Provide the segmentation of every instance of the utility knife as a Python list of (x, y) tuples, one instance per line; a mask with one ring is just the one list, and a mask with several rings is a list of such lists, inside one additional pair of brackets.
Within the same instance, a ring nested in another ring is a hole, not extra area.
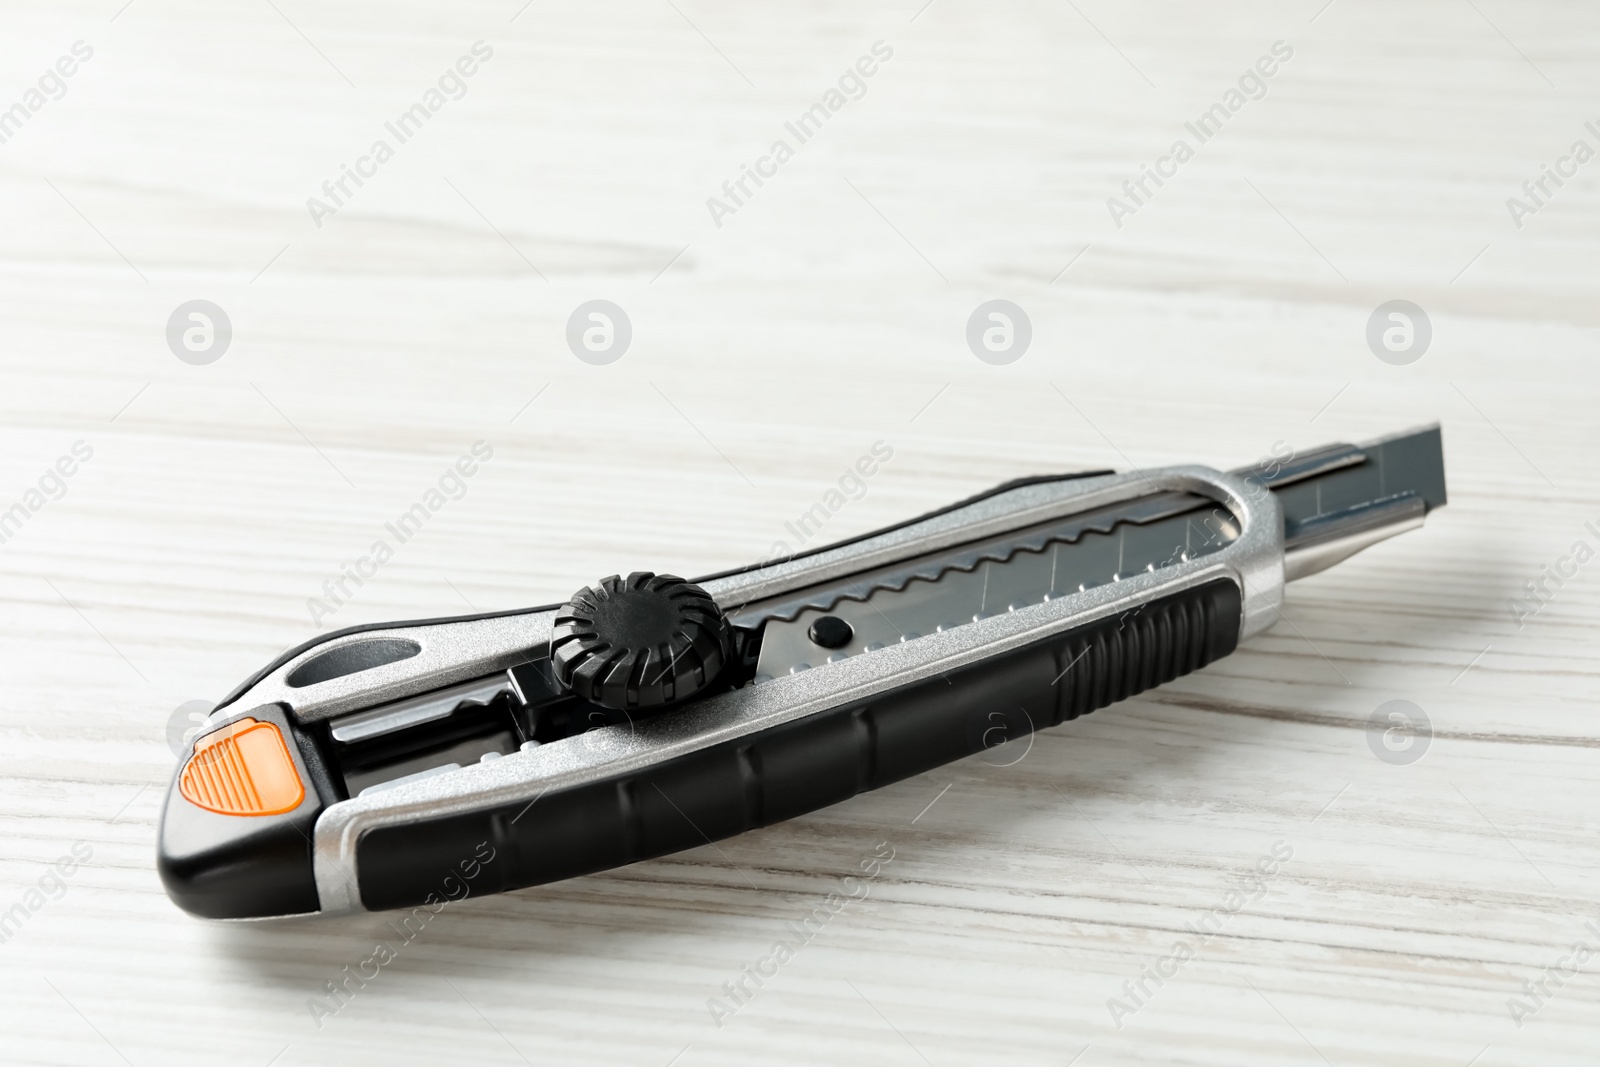
[(1446, 498), (1441, 433), (1436, 425), (1357, 445), (1337, 444), (1298, 454), (1285, 447), (1255, 465), (1227, 473), (1201, 466), (1021, 478), (928, 514), (823, 548), (693, 580), (646, 571), (604, 578), (557, 606), (348, 628), (295, 647), (245, 681), (210, 713), (181, 755), (161, 813), (157, 867), (171, 899), (196, 916), (233, 919), (437, 906), (462, 895), (522, 889), (684, 850), (816, 810), (1105, 707), (1213, 663), (1281, 618), (1286, 583), (1321, 571), (1378, 541), (1417, 528)]

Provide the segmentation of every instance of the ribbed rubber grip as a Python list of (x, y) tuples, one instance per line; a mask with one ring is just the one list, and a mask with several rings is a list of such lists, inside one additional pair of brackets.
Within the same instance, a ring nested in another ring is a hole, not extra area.
[(452, 896), (444, 882), (486, 842), (495, 850), (471, 884), (473, 894), (521, 888), (611, 868), (696, 846), (797, 816), (1093, 711), (1181, 676), (1234, 651), (1242, 613), (1239, 588), (1229, 579), (1219, 579), (948, 674), (694, 753), (639, 772), (500, 807), (368, 830), (357, 845), (358, 881), (363, 904), (373, 910), (420, 905), (430, 897)]

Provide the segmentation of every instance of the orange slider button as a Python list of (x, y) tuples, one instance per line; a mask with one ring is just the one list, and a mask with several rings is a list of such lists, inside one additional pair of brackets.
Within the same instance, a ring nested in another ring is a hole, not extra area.
[(276, 725), (247, 717), (197, 740), (195, 751), (179, 777), (182, 797), (208, 811), (224, 815), (257, 816), (281, 814), (296, 809), (306, 795), (282, 734)]

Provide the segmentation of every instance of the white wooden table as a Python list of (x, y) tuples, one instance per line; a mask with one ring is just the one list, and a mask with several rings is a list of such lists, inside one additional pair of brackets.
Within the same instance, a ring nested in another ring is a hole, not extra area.
[[(0, 948), (0, 1060), (8, 1064), (828, 1063), (1545, 1065), (1594, 1062), (1600, 1009), (1600, 889), (1596, 621), (1600, 563), (1584, 565), (1520, 625), (1507, 604), (1600, 524), (1595, 422), (1599, 163), (1570, 159), (1595, 112), (1600, 11), (1580, 4), (1340, 0), (1206, 9), (1159, 3), (783, 5), (660, 0), (599, 4), (134, 0), (14, 1), (0, 9), (0, 109), (21, 104), (0, 151), (0, 508), (25, 510), (0, 550), (0, 911), (23, 909)], [(1291, 588), (1288, 622), (1200, 674), (1039, 737), (1020, 763), (994, 752), (723, 844), (589, 878), (451, 906), (321, 1026), (309, 1005), (388, 935), (385, 918), (207, 925), (170, 905), (153, 872), (155, 823), (172, 764), (164, 729), (175, 706), (220, 695), (284, 647), (335, 626), (549, 602), (618, 569), (703, 573), (760, 558), (874, 441), (894, 456), (824, 527), (829, 540), (892, 522), (1019, 474), (1086, 467), (1249, 462), (1273, 448), (1362, 439), (1436, 419), (1444, 424), (1452, 501), (1425, 528)], [(315, 620), (308, 603), (477, 440), (494, 448), (482, 471), (335, 614)], [(730, 1016), (708, 1006), (886, 841), (894, 861)], [(1024, 307), (1034, 340), (1017, 362), (992, 367), (966, 348), (966, 318), (989, 298)], [(567, 316), (593, 298), (624, 307), (634, 335), (622, 359), (589, 366), (566, 347)], [(1400, 298), (1426, 310), (1433, 341), (1417, 363), (1382, 363), (1364, 337), (1372, 310)], [(191, 366), (168, 349), (167, 318), (192, 299), (224, 308), (233, 336), (221, 359)], [(1394, 698), (1415, 702), (1433, 723), (1423, 759), (1386, 763), (1368, 747), (1368, 716)], [(1229, 90), (1281, 41), (1274, 72), (1227, 109)], [(879, 42), (893, 54), (844, 89), (833, 112), (827, 94)], [(1546, 165), (1577, 173), (1511, 211)], [(803, 143), (785, 127), (820, 102), (827, 120)], [(1132, 202), (1121, 187), (1159, 164), (1171, 175)], [(1221, 102), (1226, 118), (1204, 143), (1185, 127)], [(386, 128), (416, 103), (427, 113), (404, 143)], [(770, 175), (727, 202), (745, 164)], [(344, 165), (370, 174), (331, 203)]]

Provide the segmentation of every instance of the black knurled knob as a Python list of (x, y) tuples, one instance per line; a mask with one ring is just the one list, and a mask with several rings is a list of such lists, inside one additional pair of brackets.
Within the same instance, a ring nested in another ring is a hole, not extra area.
[(625, 580), (616, 574), (576, 593), (555, 615), (551, 643), (551, 660), (556, 679), (580, 697), (616, 711), (666, 705), (687, 698), (714, 680), (730, 656), (731, 638), (722, 610), (703, 589), (676, 576), (634, 571)]

